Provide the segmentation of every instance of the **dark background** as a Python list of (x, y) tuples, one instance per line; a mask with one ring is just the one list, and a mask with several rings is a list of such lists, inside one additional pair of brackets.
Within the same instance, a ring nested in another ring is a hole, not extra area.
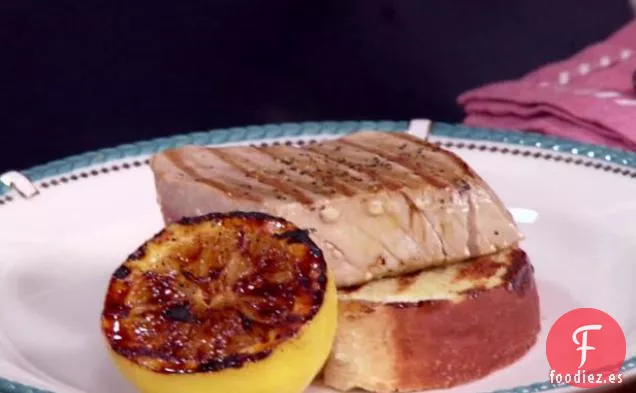
[(564, 58), (613, 32), (633, 16), (626, 0), (330, 0), (315, 1), (267, 0), (124, 1), (58, 0), (0, 0), (0, 171), (24, 168), (68, 155), (127, 142), (196, 130), (274, 122), (314, 120), (403, 120), (420, 117), (459, 123), (463, 115), (454, 102), (459, 93), (487, 82), (518, 77), (542, 64)]
[(24, 168), (71, 154), (137, 140), (197, 130), (273, 122), (315, 120), (404, 120), (418, 116), (457, 123), (463, 118), (454, 101), (460, 92), (490, 81), (517, 77), (543, 64), (566, 57), (613, 32), (632, 17), (627, 0), (360, 0), (286, 1), (273, 0), (137, 1), (24, 0), (0, 2), (0, 97), (4, 97), (0, 113), (0, 170)]

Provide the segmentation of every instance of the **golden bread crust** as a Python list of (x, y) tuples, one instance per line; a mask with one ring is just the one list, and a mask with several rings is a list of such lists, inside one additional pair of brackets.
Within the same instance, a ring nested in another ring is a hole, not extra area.
[[(323, 378), (326, 385), (342, 391), (358, 388), (380, 393), (405, 392), (451, 387), (481, 378), (516, 361), (534, 345), (540, 328), (539, 300), (532, 267), (525, 253), (521, 249), (505, 250), (506, 269), (498, 285), (486, 289), (477, 287), (463, 292), (461, 299), (384, 303), (357, 299), (341, 300), (337, 335), (331, 355), (323, 370)], [(484, 257), (465, 263), (464, 275), (468, 271), (475, 277), (494, 274), (492, 269), (474, 268), (486, 265)]]

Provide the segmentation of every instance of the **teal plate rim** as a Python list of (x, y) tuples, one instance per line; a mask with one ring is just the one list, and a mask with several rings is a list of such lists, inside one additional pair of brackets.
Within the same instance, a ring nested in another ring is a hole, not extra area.
[[(314, 135), (341, 135), (365, 129), (399, 132), (408, 129), (409, 121), (325, 121), (321, 122), (287, 123), (228, 128), (195, 132), (141, 141), (74, 155), (20, 171), (33, 182), (49, 177), (60, 175), (86, 167), (115, 160), (155, 153), (164, 149), (189, 144), (218, 144), (272, 138), (296, 137)], [(636, 153), (597, 145), (581, 143), (564, 138), (552, 137), (536, 133), (470, 127), (433, 121), (430, 134), (439, 137), (506, 144), (552, 151), (556, 153), (567, 153), (586, 159), (599, 159), (614, 164), (636, 169)], [(0, 197), (10, 192), (10, 188), (0, 182)]]
[[(408, 130), (409, 121), (324, 121), (314, 122), (270, 124), (258, 126), (237, 127), (189, 133), (126, 144), (71, 156), (27, 169), (20, 172), (33, 182), (54, 176), (65, 174), (85, 167), (131, 157), (153, 154), (162, 150), (187, 144), (209, 145), (256, 140), (268, 138), (277, 138), (328, 135), (342, 135), (365, 129), (398, 132)], [(431, 136), (479, 142), (502, 143), (510, 145), (579, 156), (584, 159), (594, 159), (621, 166), (636, 169), (636, 153), (602, 146), (577, 142), (568, 139), (548, 136), (536, 133), (471, 127), (433, 121), (430, 132)], [(486, 393), (530, 393), (550, 391), (567, 387), (567, 384), (555, 384), (548, 381), (494, 391)], [(0, 377), (0, 393), (55, 393), (19, 383)], [(621, 368), (622, 373), (636, 369), (636, 356), (626, 360)], [(8, 186), (0, 184), (0, 197), (12, 191)], [(636, 172), (629, 172), (632, 177), (636, 177)], [(595, 168), (604, 168), (600, 164)]]

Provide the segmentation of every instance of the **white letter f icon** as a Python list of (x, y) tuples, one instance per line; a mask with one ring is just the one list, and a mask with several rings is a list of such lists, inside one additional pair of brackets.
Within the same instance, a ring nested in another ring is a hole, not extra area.
[[(577, 348), (577, 351), (581, 351), (581, 362), (578, 368), (580, 369), (586, 362), (586, 354), (588, 350), (595, 350), (595, 348), (587, 345), (588, 330), (600, 330), (602, 327), (602, 325), (586, 325), (580, 327), (573, 332), (572, 338), (573, 342), (578, 345), (580, 344), (581, 346)], [(582, 332), (582, 338), (581, 342), (578, 341), (577, 334)]]

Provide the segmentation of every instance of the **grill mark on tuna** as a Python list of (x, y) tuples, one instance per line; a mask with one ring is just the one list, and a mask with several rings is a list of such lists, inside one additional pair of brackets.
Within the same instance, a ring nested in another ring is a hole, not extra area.
[(198, 171), (184, 162), (181, 156), (181, 152), (177, 150), (164, 151), (165, 158), (176, 167), (180, 171), (184, 173), (196, 181), (218, 190), (224, 193), (229, 197), (232, 198), (236, 196), (240, 196), (246, 199), (256, 202), (262, 202), (263, 200), (257, 196), (246, 192), (238, 187), (233, 186), (229, 184), (217, 181)]
[[(404, 265), (406, 263), (390, 250), (389, 246), (385, 243), (360, 227), (361, 226), (355, 225), (359, 230), (368, 237), (381, 244), (386, 251), (398, 261), (400, 265)], [(402, 226), (399, 219), (389, 212), (387, 212), (387, 218), (391, 219), (400, 229), (404, 234), (407, 237), (415, 244), (419, 245), (419, 242), (413, 239), (412, 232)], [(312, 145), (306, 148), (312, 152), (320, 155), (327, 159), (334, 160), (328, 153), (321, 150), (314, 149)], [(370, 172), (366, 174), (363, 170), (358, 171), (370, 177), (378, 179), (377, 173)], [(393, 182), (396, 187), (394, 188), (401, 188), (406, 184)], [(355, 171), (359, 170), (358, 166), (350, 166)], [(410, 217), (411, 228), (413, 227), (412, 223), (413, 219)], [(332, 143), (337, 143), (338, 139), (334, 141), (329, 141)], [(344, 165), (340, 162), (336, 161), (337, 164)], [(415, 203), (411, 201), (416, 210)], [(337, 149), (336, 145), (333, 149)], [(350, 165), (343, 164), (348, 167)], [(410, 208), (410, 212), (413, 213), (413, 212)]]
[(227, 153), (218, 149), (210, 149), (210, 153), (215, 155), (220, 159), (236, 169), (244, 173), (246, 177), (252, 177), (262, 183), (273, 187), (277, 189), (282, 193), (294, 199), (300, 203), (307, 205), (314, 204), (314, 199), (307, 195), (302, 191), (286, 182), (270, 176), (257, 170), (251, 170), (234, 159)]
[[(334, 140), (327, 142), (331, 145), (321, 144), (306, 147), (306, 149), (325, 157), (326, 159), (335, 161), (340, 165), (344, 165), (351, 168), (372, 178), (380, 180), (383, 188), (391, 190), (399, 189), (405, 186), (409, 187), (409, 184), (382, 175), (372, 169), (367, 169), (370, 167), (382, 167), (380, 164), (368, 164), (368, 167), (362, 164), (358, 165), (345, 161), (343, 162), (333, 157), (328, 153), (339, 151), (342, 146), (337, 145), (341, 140)], [(420, 242), (413, 238), (414, 215), (420, 213), (416, 205), (408, 195), (401, 193), (405, 198), (409, 207), (409, 228), (404, 228), (401, 224), (399, 219), (388, 211), (387, 218), (391, 219), (410, 240), (415, 244), (419, 246)], [(398, 261), (401, 266), (406, 263), (395, 254), (389, 251), (389, 247), (384, 243), (359, 227), (358, 228), (363, 232), (377, 241)], [(346, 146), (369, 153), (369, 152), (356, 146), (351, 146), (347, 144)], [(386, 161), (388, 161), (378, 154), (372, 153), (374, 157), (378, 157)]]
[[(371, 176), (350, 166), (343, 162), (333, 159), (328, 155), (316, 150), (314, 150), (312, 145), (308, 145), (304, 150), (307, 155), (312, 157), (316, 160), (322, 159), (326, 167), (333, 166), (337, 167), (338, 172), (347, 172), (346, 181), (348, 181), (347, 185), (355, 187), (358, 191), (367, 192), (377, 191), (378, 180), (376, 176)], [(362, 176), (367, 176), (366, 182)]]
[[(377, 191), (377, 176), (371, 176), (343, 162), (343, 160), (334, 159), (327, 154), (309, 145), (303, 149), (303, 154), (308, 158), (309, 164), (305, 166), (310, 167), (311, 163), (320, 164), (324, 167), (328, 168), (328, 172), (338, 175), (345, 175), (343, 176), (334, 176), (341, 185), (354, 190), (355, 194), (359, 192), (370, 192)], [(365, 180), (362, 176), (366, 176), (369, 178)]]
[[(336, 153), (340, 140), (330, 141), (333, 146), (323, 146), (315, 145), (306, 147), (308, 150), (322, 155), (327, 159), (348, 167), (358, 172), (377, 180), (383, 188), (391, 191), (399, 189), (403, 187), (415, 187), (419, 185), (405, 179), (395, 178), (395, 173), (389, 174), (381, 173), (386, 170), (381, 166), (379, 161), (363, 164), (357, 164), (344, 158), (337, 158), (329, 154), (341, 155)], [(390, 161), (377, 154), (373, 154), (374, 157), (381, 158), (385, 161)], [(346, 144), (348, 146), (360, 150), (364, 150), (354, 146)], [(332, 150), (328, 152), (322, 149)], [(365, 152), (369, 153), (366, 149)]]
[[(278, 162), (290, 167), (294, 166), (305, 174), (311, 176), (315, 182), (320, 182), (327, 188), (332, 187), (336, 192), (349, 197), (354, 196), (360, 191), (366, 190), (366, 188), (352, 187), (340, 181), (339, 171), (329, 167), (328, 164), (326, 169), (322, 169), (317, 166), (306, 162), (302, 158), (295, 157), (293, 164), (289, 161), (291, 158), (281, 155), (274, 149), (270, 149), (266, 147), (256, 147), (255, 149), (273, 158)], [(292, 150), (304, 151), (300, 149), (288, 148)], [(356, 182), (350, 182), (355, 186)]]
[(424, 154), (424, 161), (419, 161), (434, 172), (433, 173), (450, 171), (459, 177), (467, 176), (473, 179), (476, 175), (464, 160), (449, 150), (445, 150), (418, 137), (405, 133), (390, 133), (389, 137), (407, 143), (403, 143), (396, 148), (401, 151), (398, 155), (405, 158), (417, 159), (420, 155)]
[(466, 174), (473, 176), (474, 174), (473, 172), (466, 162), (450, 150), (445, 151), (439, 147), (417, 137), (410, 134), (401, 132), (402, 133), (393, 133), (391, 134), (393, 137), (413, 143), (419, 146), (435, 152), (444, 152), (446, 156), (452, 159), (463, 171)]
[(434, 176), (429, 175), (425, 173), (420, 166), (409, 159), (394, 155), (389, 152), (386, 152), (381, 149), (364, 145), (353, 141), (342, 139), (341, 142), (375, 154), (385, 159), (398, 164), (407, 169), (430, 185), (437, 188), (445, 188), (448, 184), (440, 180)]

